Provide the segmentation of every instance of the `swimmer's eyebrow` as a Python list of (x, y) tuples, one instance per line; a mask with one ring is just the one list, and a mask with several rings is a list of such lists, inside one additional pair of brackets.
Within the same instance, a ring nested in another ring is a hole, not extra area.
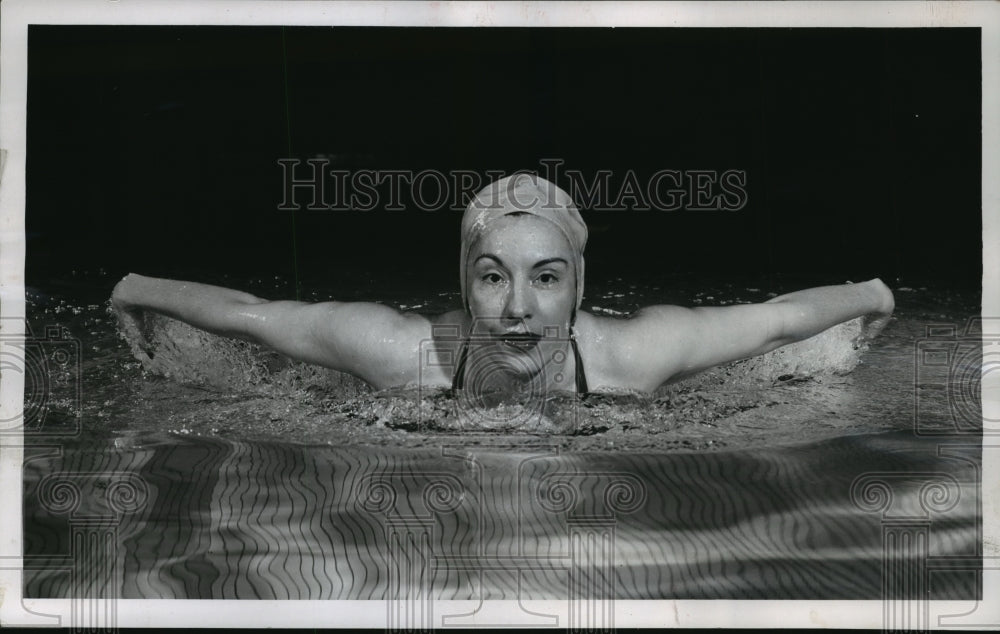
[(478, 264), (481, 260), (485, 259), (489, 259), (494, 261), (501, 266), (505, 266), (502, 260), (497, 256), (492, 254), (483, 254), (478, 257), (474, 262), (474, 264)]
[[(540, 268), (553, 263), (560, 263), (568, 267), (568, 261), (560, 257), (554, 257), (541, 260), (535, 263), (532, 268)], [(505, 266), (502, 260), (498, 257), (492, 254), (481, 254), (475, 261), (474, 264), (478, 264), (481, 259), (489, 259), (494, 261), (501, 266)]]
[(533, 268), (540, 268), (545, 266), (549, 264), (558, 263), (568, 266), (568, 262), (564, 258), (558, 257), (551, 258), (545, 259), (536, 263)]

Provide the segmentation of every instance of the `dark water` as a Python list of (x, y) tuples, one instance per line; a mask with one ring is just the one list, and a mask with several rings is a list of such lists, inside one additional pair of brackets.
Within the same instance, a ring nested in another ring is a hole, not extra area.
[[(569, 579), (585, 580), (589, 592), (620, 598), (880, 599), (884, 580), (927, 569), (930, 596), (943, 599), (979, 596), (979, 572), (945, 570), (945, 562), (981, 555), (978, 423), (968, 415), (979, 374), (973, 345), (961, 336), (967, 317), (978, 312), (977, 296), (932, 288), (897, 290), (897, 317), (867, 352), (852, 350), (852, 324), (768, 358), (724, 368), (649, 396), (607, 395), (561, 402), (541, 419), (520, 427), (473, 426), (444, 394), (373, 393), (352, 378), (291, 363), (245, 344), (225, 342), (169, 323), (153, 323), (155, 353), (144, 369), (117, 334), (104, 304), (113, 282), (93, 272), (70, 292), (55, 287), (30, 299), (35, 334), (54, 323), (65, 327), (78, 345), (80, 366), (46, 366), (48, 398), (27, 435), (49, 446), (29, 449), (24, 467), (26, 596), (47, 597), (99, 593), (130, 598), (379, 599), (417, 592), (439, 599), (563, 598), (575, 591)], [(613, 314), (658, 301), (707, 304), (765, 300), (767, 293), (756, 284), (658, 287), (619, 283), (589, 291), (585, 309)], [(922, 365), (920, 352), (944, 340), (927, 336), (927, 324), (950, 324), (959, 329), (942, 344), (954, 351), (947, 372)], [(432, 290), (416, 301), (401, 293), (389, 301), (428, 312), (449, 307), (453, 295)], [(241, 286), (268, 297), (284, 292), (282, 280), (250, 280)], [(81, 540), (104, 544), (111, 564), (93, 567)], [(924, 546), (902, 548), (901, 534)]]

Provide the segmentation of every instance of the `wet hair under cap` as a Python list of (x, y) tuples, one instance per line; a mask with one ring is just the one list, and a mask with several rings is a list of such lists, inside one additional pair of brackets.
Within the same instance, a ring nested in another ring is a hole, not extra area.
[(566, 238), (573, 252), (576, 274), (575, 282), (576, 302), (573, 317), (582, 304), (583, 295), (584, 263), (583, 254), (588, 235), (587, 227), (569, 194), (551, 182), (535, 174), (519, 173), (496, 181), (481, 190), (470, 203), (463, 216), (461, 230), (461, 257), (460, 276), (463, 307), (469, 311), (466, 269), (471, 248), (486, 232), (493, 222), (508, 215), (528, 214), (536, 216), (554, 224)]

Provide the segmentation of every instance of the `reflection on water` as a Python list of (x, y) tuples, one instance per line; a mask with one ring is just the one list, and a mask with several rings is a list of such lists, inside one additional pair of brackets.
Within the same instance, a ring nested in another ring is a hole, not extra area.
[[(561, 455), (556, 448), (538, 446), (379, 451), (161, 436), (138, 439), (130, 450), (84, 448), (27, 460), (25, 472), (26, 499), (43, 499), (26, 518), (26, 552), (36, 560), (70, 553), (68, 537), (83, 517), (116, 517), (122, 575), (114, 591), (127, 598), (379, 599), (398, 578), (398, 561), (390, 556), (401, 535), (426, 539), (426, 544), (408, 547), (427, 559), (429, 591), (438, 599), (566, 598), (569, 571), (597, 560), (592, 575), (617, 598), (754, 598), (879, 599), (884, 529), (896, 515), (930, 521), (928, 552), (906, 554), (915, 567), (942, 557), (977, 556), (979, 450), (960, 446), (938, 457), (938, 442), (898, 433), (845, 437), (794, 448), (712, 453)], [(106, 473), (106, 485), (79, 486), (81, 503), (73, 512), (52, 503), (40, 487), (53, 487), (49, 473)], [(121, 472), (141, 477), (146, 498), (142, 508), (118, 513), (100, 502)], [(70, 589), (72, 565), (30, 572), (26, 589), (30, 596), (64, 596)], [(977, 574), (971, 571), (931, 579), (936, 598), (968, 598), (977, 594)], [(857, 477), (875, 473), (890, 497), (883, 506)], [(574, 552), (573, 535), (606, 535), (609, 544), (591, 544), (587, 553)], [(920, 489), (931, 480), (939, 484), (945, 498), (932, 500)]]
[[(106, 595), (130, 598), (379, 599), (420, 590), (437, 599), (564, 598), (583, 586), (596, 596), (627, 598), (749, 598), (880, 599), (884, 572), (891, 577), (927, 569), (929, 590), (934, 598), (971, 598), (980, 593), (976, 570), (946, 571), (939, 563), (981, 555), (978, 488), (980, 456), (976, 424), (957, 425), (955, 411), (977, 411), (977, 402), (955, 409), (947, 381), (918, 365), (928, 320), (962, 322), (961, 312), (941, 313), (901, 296), (897, 318), (861, 357), (851, 344), (858, 324), (849, 324), (769, 358), (722, 368), (653, 395), (610, 395), (557, 399), (545, 411), (562, 434), (539, 433), (539, 427), (493, 431), (468, 425), (448, 393), (372, 392), (351, 377), (295, 364), (241, 343), (229, 343), (168, 323), (153, 324), (155, 349), (144, 371), (117, 335), (103, 305), (35, 298), (36, 327), (59, 322), (79, 341), (82, 400), (74, 396), (72, 372), (54, 367), (44, 411), (33, 430), (56, 434), (74, 432), (51, 447), (30, 449), (24, 467), (26, 596)], [(926, 536), (926, 549), (893, 550), (884, 570), (885, 546)], [(104, 544), (107, 565), (81, 556), (83, 540)], [(960, 437), (914, 435), (915, 412), (934, 431), (970, 433)], [(755, 300), (729, 288), (712, 293), (732, 301)], [(638, 289), (640, 304), (658, 301), (653, 291)], [(930, 384), (914, 391), (914, 379), (923, 370)]]

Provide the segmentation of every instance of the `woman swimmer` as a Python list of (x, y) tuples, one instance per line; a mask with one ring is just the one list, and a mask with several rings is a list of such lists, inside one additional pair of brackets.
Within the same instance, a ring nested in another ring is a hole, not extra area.
[[(196, 283), (150, 278), (130, 273), (115, 288), (111, 299), (125, 329), (137, 337), (142, 310), (156, 312), (216, 334), (256, 342), (297, 360), (353, 374), (379, 389), (396, 386), (465, 387), (473, 371), (497, 381), (564, 391), (653, 391), (662, 384), (720, 364), (758, 355), (812, 336), (839, 323), (861, 316), (871, 317), (865, 335), (871, 338), (884, 326), (894, 308), (893, 294), (881, 280), (800, 290), (757, 304), (689, 308), (665, 305), (646, 307), (623, 319), (595, 316), (581, 309), (587, 229), (570, 196), (561, 189), (537, 175), (519, 174), (493, 182), (476, 195), (464, 213), (461, 231), (461, 289), (464, 309), (433, 316), (405, 313), (376, 303), (268, 301), (243, 292)], [(434, 341), (430, 360), (422, 352), (426, 341)], [(484, 364), (501, 371), (481, 372)]]

